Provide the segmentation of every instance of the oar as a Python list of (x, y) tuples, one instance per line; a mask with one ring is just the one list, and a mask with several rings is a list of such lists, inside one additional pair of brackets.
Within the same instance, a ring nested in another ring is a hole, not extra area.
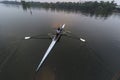
[[(40, 35), (28, 36), (24, 37), (25, 40), (34, 39), (52, 39), (53, 38), (53, 34), (51, 33), (50, 35), (50, 32), (46, 38), (46, 36)], [(49, 36), (49, 37), (48, 38), (48, 36)]]
[(50, 38), (45, 38), (33, 37), (28, 37), (30, 36), (24, 38), (25, 40), (34, 39), (52, 39)]
[(86, 42), (86, 40), (80, 37), (72, 36), (65, 34), (62, 35), (72, 39), (76, 39), (82, 41), (82, 42)]

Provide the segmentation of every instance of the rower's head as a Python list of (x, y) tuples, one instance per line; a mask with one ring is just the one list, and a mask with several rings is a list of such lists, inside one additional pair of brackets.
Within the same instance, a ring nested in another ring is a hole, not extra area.
[(59, 26), (57, 30), (60, 30), (60, 28)]

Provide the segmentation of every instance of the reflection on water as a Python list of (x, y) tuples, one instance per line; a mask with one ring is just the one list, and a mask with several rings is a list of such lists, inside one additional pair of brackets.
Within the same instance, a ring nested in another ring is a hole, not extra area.
[(43, 67), (39, 73), (38, 72), (35, 78), (37, 80), (56, 80), (55, 77), (56, 77), (55, 74), (56, 76), (55, 70), (54, 70), (51, 68), (47, 66), (44, 67), (44, 69)]
[(26, 1), (21, 1), (21, 3), (17, 2), (15, 3), (17, 4), (13, 3), (15, 4), (11, 3), (6, 3), (8, 4), (4, 3), (7, 5), (17, 6), (18, 4), (20, 6), (21, 5), (24, 11), (29, 11), (32, 16), (32, 9), (41, 9), (42, 8), (46, 10), (47, 11), (51, 11), (58, 12), (63, 11), (69, 13), (82, 13), (82, 14), (87, 16), (94, 17), (95, 16), (97, 18), (101, 18), (106, 19), (113, 14), (111, 13), (113, 12), (103, 11), (94, 11), (96, 12), (83, 11), (77, 10), (67, 9), (53, 8), (46, 7), (42, 6), (44, 7), (40, 6), (42, 7), (38, 6), (33, 5), (35, 4), (32, 5), (32, 3), (24, 2)]
[[(119, 80), (120, 76), (119, 77), (120, 67), (120, 57), (119, 59), (120, 53), (120, 26), (119, 28), (120, 22), (120, 13), (111, 13), (107, 15), (103, 15), (99, 14), (82, 12), (78, 11), (71, 11), (47, 8), (38, 8), (32, 7), (32, 6), (28, 8), (24, 6), (24, 11), (22, 6), (20, 5), (16, 6), (12, 5), (13, 6), (7, 4), (7, 6), (0, 4), (0, 57), (0, 80), (36, 80), (72, 80)], [(38, 73), (34, 73), (45, 52), (51, 42), (51, 40), (44, 39), (24, 40), (23, 39), (25, 36), (40, 35), (38, 34), (47, 36), (48, 34), (49, 33), (54, 32), (57, 27), (65, 23), (66, 25), (65, 30), (67, 30), (70, 32), (69, 35), (73, 35), (75, 36), (84, 38), (86, 41), (86, 43), (82, 43), (81, 41), (63, 36), (62, 36), (60, 40), (55, 46), (48, 57)]]

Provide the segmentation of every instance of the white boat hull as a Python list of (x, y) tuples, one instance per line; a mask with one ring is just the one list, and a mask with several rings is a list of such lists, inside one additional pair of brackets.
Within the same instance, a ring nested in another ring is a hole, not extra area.
[(45, 60), (49, 54), (50, 52), (53, 48), (56, 43), (59, 39), (62, 33), (63, 28), (64, 30), (65, 24), (61, 27), (61, 31), (58, 36), (56, 34), (54, 37), (52, 40), (52, 41), (46, 52), (38, 66), (36, 70), (36, 73), (38, 71)]

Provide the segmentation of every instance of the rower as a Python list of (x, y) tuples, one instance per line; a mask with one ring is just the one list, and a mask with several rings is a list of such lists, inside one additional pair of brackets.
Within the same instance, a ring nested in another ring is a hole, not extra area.
[(60, 32), (60, 27), (58, 27), (58, 29), (56, 31), (56, 38), (59, 34)]

